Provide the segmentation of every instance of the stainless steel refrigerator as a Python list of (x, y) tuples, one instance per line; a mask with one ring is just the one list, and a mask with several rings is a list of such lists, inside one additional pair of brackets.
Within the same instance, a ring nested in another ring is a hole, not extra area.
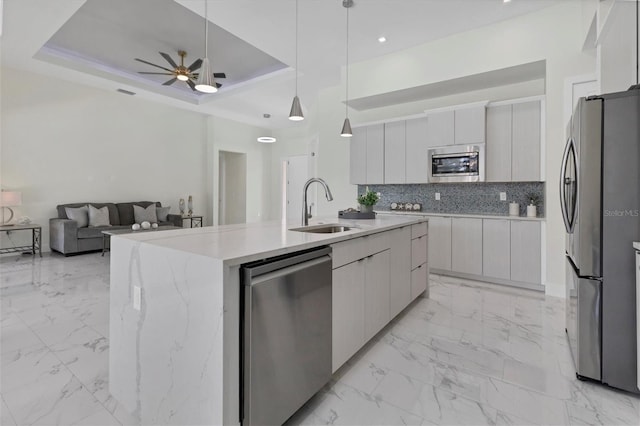
[(569, 135), (562, 162), (560, 188), (562, 212), (567, 233), (566, 244), (567, 333), (576, 368), (578, 378), (595, 380), (616, 388), (638, 393), (637, 375), (635, 262), (632, 242), (640, 240), (640, 91), (636, 90), (579, 99), (568, 131)]

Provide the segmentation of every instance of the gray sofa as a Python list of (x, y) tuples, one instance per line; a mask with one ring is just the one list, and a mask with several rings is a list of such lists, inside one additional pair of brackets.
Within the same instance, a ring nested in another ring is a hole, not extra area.
[[(135, 223), (133, 206), (137, 205), (145, 208), (152, 204), (161, 207), (161, 202), (140, 201), (142, 202), (110, 203), (77, 203), (58, 205), (57, 209), (58, 217), (49, 219), (50, 241), (50, 248), (65, 255), (102, 250), (103, 239), (102, 230), (109, 230), (130, 228)], [(76, 221), (67, 218), (65, 207), (78, 208), (89, 204), (97, 208), (107, 206), (109, 213), (109, 221), (112, 226), (92, 227), (78, 227)], [(182, 216), (174, 214), (169, 214), (166, 222), (159, 222), (159, 226), (170, 226), (182, 227)]]

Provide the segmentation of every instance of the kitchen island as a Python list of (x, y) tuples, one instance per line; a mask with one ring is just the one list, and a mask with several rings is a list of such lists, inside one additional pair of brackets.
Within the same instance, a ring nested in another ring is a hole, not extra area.
[[(272, 222), (165, 231), (161, 233), (129, 234), (112, 237), (111, 249), (109, 385), (111, 394), (144, 424), (240, 424), (240, 351), (241, 303), (240, 266), (246, 263), (323, 246), (333, 247), (333, 372), (414, 299), (427, 290), (427, 219), (423, 217), (380, 217), (374, 220), (316, 220), (311, 224), (334, 223), (351, 228), (340, 233), (322, 234), (292, 231), (297, 225)], [(339, 323), (347, 321), (353, 325), (354, 301), (343, 303), (353, 292), (340, 293), (341, 285), (353, 283), (354, 272), (365, 259), (372, 263), (365, 269), (378, 271), (375, 277), (360, 279), (365, 292), (370, 281), (376, 306), (366, 307), (361, 299), (363, 315), (373, 315), (362, 320), (362, 336), (352, 337), (353, 328), (341, 327)]]

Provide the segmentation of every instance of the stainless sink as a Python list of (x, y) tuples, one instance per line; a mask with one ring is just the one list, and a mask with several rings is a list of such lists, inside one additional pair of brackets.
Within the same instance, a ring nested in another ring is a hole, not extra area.
[(323, 233), (321, 234), (330, 233), (336, 233), (343, 232), (355, 229), (357, 229), (353, 227), (349, 227), (337, 224), (323, 224), (319, 225), (316, 225), (290, 229), (291, 231), (311, 233)]

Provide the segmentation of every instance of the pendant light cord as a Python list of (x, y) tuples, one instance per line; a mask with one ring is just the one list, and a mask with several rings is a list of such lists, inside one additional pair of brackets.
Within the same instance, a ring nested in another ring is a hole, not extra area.
[(208, 0), (205, 0), (205, 58), (208, 58)]
[(295, 56), (296, 78), (296, 82), (295, 95), (297, 98), (298, 94), (298, 0), (296, 0), (296, 7), (295, 12), (296, 18), (295, 16), (296, 21), (295, 38), (295, 50), (296, 48)]
[(349, 90), (349, 10), (350, 6), (345, 7), (347, 11), (346, 18), (346, 90), (345, 111), (345, 115), (348, 119), (348, 112)]

